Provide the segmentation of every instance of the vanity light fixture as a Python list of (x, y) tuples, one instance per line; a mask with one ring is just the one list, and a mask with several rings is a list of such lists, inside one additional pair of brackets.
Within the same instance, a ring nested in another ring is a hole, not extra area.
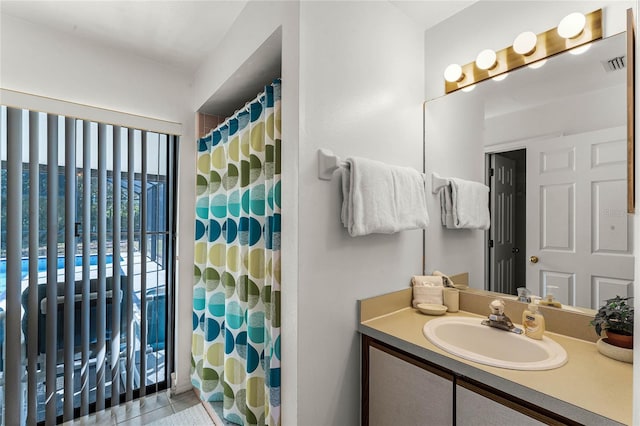
[(584, 14), (575, 12), (568, 15), (563, 18), (558, 26), (557, 30), (559, 35), (563, 38), (568, 39), (572, 39), (580, 35), (583, 31), (585, 27), (586, 22), (586, 18)]
[(461, 89), (464, 92), (470, 92), (474, 90), (476, 86), (476, 84), (472, 84), (474, 85), (467, 86)]
[(514, 41), (513, 46), (513, 50), (518, 54), (526, 56), (530, 55), (536, 50), (537, 40), (537, 35), (529, 30), (518, 35)]
[(477, 57), (475, 63), (478, 68), (482, 70), (489, 70), (493, 68), (497, 65), (497, 59), (496, 52), (490, 49), (485, 49), (480, 52)]
[(497, 81), (497, 82), (502, 81), (507, 78), (509, 74), (508, 73), (504, 73), (504, 74), (499, 75), (492, 78), (492, 80)]
[(479, 53), (475, 61), (459, 66), (450, 65), (445, 72), (445, 93), (450, 93), (473, 85), (481, 81), (498, 77), (506, 74), (515, 69), (526, 66), (533, 68), (538, 68), (544, 65), (545, 59), (554, 55), (577, 48), (602, 38), (602, 8), (584, 15), (579, 13), (573, 13), (565, 17), (559, 26), (537, 34), (527, 31), (520, 34), (516, 37), (512, 45), (497, 51), (486, 49)]
[(457, 82), (461, 81), (464, 77), (461, 66), (458, 64), (451, 64), (444, 70), (444, 77), (446, 81), (451, 82)]

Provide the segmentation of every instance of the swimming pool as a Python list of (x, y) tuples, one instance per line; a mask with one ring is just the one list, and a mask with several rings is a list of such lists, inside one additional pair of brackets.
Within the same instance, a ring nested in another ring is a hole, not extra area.
[[(0, 260), (0, 298), (4, 298), (4, 294), (6, 289), (6, 275), (7, 261), (6, 258)], [(29, 269), (29, 257), (21, 259), (21, 279), (24, 279), (28, 275)], [(46, 272), (47, 268), (47, 256), (38, 257), (38, 272)], [(57, 260), (57, 269), (60, 270), (65, 268), (65, 256), (59, 256)], [(96, 254), (90, 256), (90, 265), (94, 266), (98, 264), (98, 255)], [(77, 255), (75, 258), (75, 267), (82, 267), (82, 255)], [(113, 262), (113, 255), (106, 255), (105, 258), (108, 265)]]

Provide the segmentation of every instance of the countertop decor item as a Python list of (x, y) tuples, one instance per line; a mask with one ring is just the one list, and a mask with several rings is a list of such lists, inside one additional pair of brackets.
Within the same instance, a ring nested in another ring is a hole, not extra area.
[(428, 315), (436, 316), (445, 314), (447, 310), (447, 307), (443, 305), (433, 304), (422, 303), (417, 305), (417, 309), (422, 313)]
[(615, 298), (609, 299), (599, 309), (591, 323), (595, 328), (598, 335), (602, 335), (602, 331), (606, 331), (607, 341), (608, 344), (629, 349), (633, 348), (634, 309), (632, 305), (629, 301), (632, 297), (623, 298), (616, 296)]
[(633, 350), (612, 345), (610, 343), (608, 338), (601, 338), (596, 342), (596, 346), (599, 352), (604, 355), (610, 358), (620, 361), (628, 363), (633, 363)]

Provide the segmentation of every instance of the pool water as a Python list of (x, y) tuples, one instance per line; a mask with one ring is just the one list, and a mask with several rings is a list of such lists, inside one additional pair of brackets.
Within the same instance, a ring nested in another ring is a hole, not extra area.
[[(6, 286), (7, 260), (6, 259), (0, 259), (0, 295), (5, 294)], [(24, 279), (28, 275), (29, 269), (29, 257), (21, 259), (21, 279)], [(38, 272), (46, 272), (47, 268), (47, 260), (46, 256), (38, 257)], [(59, 256), (57, 262), (57, 270), (64, 269), (65, 265), (65, 256)], [(82, 254), (75, 257), (75, 267), (81, 267), (83, 262)], [(94, 266), (98, 264), (98, 255), (96, 254), (90, 256), (90, 265)], [(105, 255), (106, 264), (111, 264), (113, 257), (112, 255)]]

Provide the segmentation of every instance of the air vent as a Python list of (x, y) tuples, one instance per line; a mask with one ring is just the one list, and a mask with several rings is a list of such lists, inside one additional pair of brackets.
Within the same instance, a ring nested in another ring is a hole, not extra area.
[(611, 72), (624, 69), (626, 66), (626, 55), (618, 56), (605, 61), (601, 62), (606, 72)]

